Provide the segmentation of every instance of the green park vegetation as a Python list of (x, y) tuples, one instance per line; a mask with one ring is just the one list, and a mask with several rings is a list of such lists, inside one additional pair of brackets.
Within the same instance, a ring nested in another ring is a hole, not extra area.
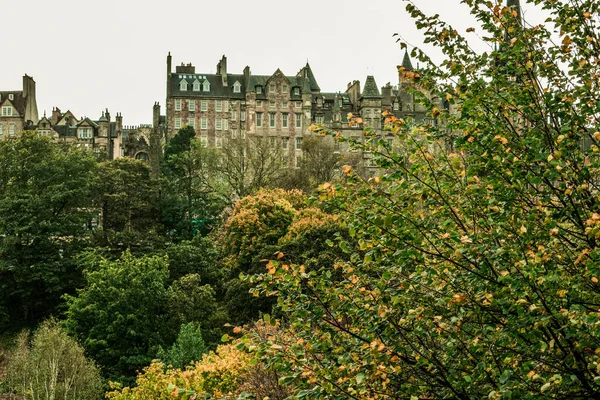
[[(517, 10), (498, 1), (463, 1), (477, 25), (461, 33), (435, 16), (423, 15), (416, 0), (405, 4), (428, 44), (445, 56), (437, 63), (418, 47), (411, 50), (424, 66), (417, 71), (400, 71), (430, 115), (423, 122), (384, 113), (385, 131), (365, 130), (362, 142), (349, 140), (356, 150), (369, 153), (377, 167), (369, 172), (334, 155), (322, 135), (347, 140), (317, 125), (313, 137), (303, 142), (305, 153), (300, 169), (289, 170), (285, 158), (260, 138), (231, 140), (220, 149), (203, 148), (191, 127), (183, 128), (166, 146), (158, 178), (142, 161), (123, 159), (101, 163), (93, 155), (29, 134), (0, 142), (0, 322), (4, 376), (0, 378), (0, 391), (33, 399), (75, 398), (144, 399), (361, 399), (600, 398), (600, 14), (597, 0), (530, 0), (530, 5), (548, 13), (545, 25), (524, 25)], [(488, 51), (473, 51), (472, 39), (488, 44)]]

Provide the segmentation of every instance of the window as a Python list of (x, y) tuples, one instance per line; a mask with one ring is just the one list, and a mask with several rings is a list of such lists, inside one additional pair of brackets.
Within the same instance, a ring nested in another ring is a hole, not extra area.
[(246, 113), (244, 110), (240, 112), (240, 119), (241, 121), (245, 121), (246, 117)]
[(207, 111), (207, 100), (201, 100), (201, 111)]
[(256, 127), (262, 127), (262, 114), (261, 112), (257, 112), (256, 115)]
[(237, 130), (235, 129), (234, 128), (231, 132), (231, 139), (237, 139)]
[(245, 130), (241, 130), (240, 133), (240, 138), (244, 140), (246, 139), (246, 132)]
[(302, 102), (300, 101), (296, 101), (295, 104), (295, 108), (301, 108), (302, 106)]
[(193, 128), (195, 129), (195, 121), (194, 119), (191, 119), (188, 121), (188, 125)]
[(316, 116), (316, 123), (319, 124), (323, 124), (324, 120), (324, 117), (322, 116)]
[(340, 108), (343, 106), (343, 99), (341, 98), (338, 99), (338, 104)]
[(10, 93), (8, 97), (9, 97), (9, 100), (13, 101), (14, 99), (14, 94)]
[(298, 87), (294, 87), (294, 95), (300, 95), (300, 88)]
[(282, 148), (286, 150), (288, 149), (289, 139), (288, 137), (282, 137)]
[(399, 111), (399, 102), (397, 101), (395, 101), (393, 105), (394, 112), (395, 111)]
[(257, 100), (256, 103), (256, 107), (262, 107), (262, 102), (261, 100)]
[(273, 83), (272, 82), (269, 86), (269, 93), (275, 93), (275, 84)]
[(298, 150), (301, 150), (302, 148), (302, 138), (296, 138), (295, 144), (295, 148)]
[(180, 91), (187, 91), (187, 82), (184, 78), (184, 80), (180, 81)]
[(300, 156), (296, 156), (296, 168), (300, 168), (301, 167), (301, 163), (302, 157)]
[(12, 106), (3, 106), (2, 109), (2, 116), (9, 116), (9, 117), (13, 115), (13, 110)]
[(4, 132), (4, 125), (0, 125), (0, 136), (3, 136)]
[(222, 147), (222, 137), (218, 136), (216, 137), (215, 138), (215, 147), (220, 148)]
[(274, 147), (276, 142), (276, 137), (274, 136), (270, 136), (269, 139), (269, 145), (272, 147)]
[(175, 111), (181, 111), (181, 99), (175, 99)]
[(283, 101), (281, 104), (281, 108), (286, 109), (289, 107), (289, 103), (287, 101)]
[(175, 117), (174, 125), (175, 129), (180, 129), (181, 127), (181, 117)]
[(229, 104), (227, 100), (223, 100), (223, 103), (222, 108), (224, 112), (228, 112), (229, 110)]
[(270, 128), (274, 128), (275, 126), (275, 113), (269, 113), (269, 126)]
[(193, 83), (193, 91), (200, 91), (200, 82), (197, 80), (196, 79)]
[(222, 130), (222, 120), (221, 118), (217, 118), (216, 120), (215, 127), (216, 130)]
[(237, 110), (236, 112), (235, 110), (231, 112), (231, 120), (234, 121), (237, 119)]
[(8, 132), (9, 136), (15, 136), (15, 124), (11, 124), (13, 123), (9, 124), (8, 128)]
[(208, 137), (206, 136), (201, 136), (200, 139), (202, 148), (203, 147), (207, 147), (208, 145)]
[(233, 92), (236, 93), (240, 93), (241, 91), (241, 84), (237, 81), (236, 81), (233, 86)]
[(257, 86), (255, 87), (256, 91), (257, 94), (261, 94), (262, 92), (262, 88), (261, 86)]
[(200, 121), (200, 129), (205, 130), (207, 129), (207, 118), (201, 118)]
[(282, 93), (288, 93), (288, 86), (286, 85), (282, 85)]
[(222, 101), (220, 100), (216, 100), (215, 103), (215, 108), (217, 112), (221, 112), (222, 110)]
[(203, 91), (205, 92), (209, 92), (210, 90), (210, 82), (209, 84), (208, 80), (205, 80), (202, 85), (203, 87)]
[(288, 113), (282, 113), (282, 126), (283, 128), (287, 128), (288, 126)]
[(295, 124), (296, 128), (301, 128), (302, 126), (302, 115), (300, 114), (296, 114), (296, 122)]
[(269, 101), (269, 108), (275, 108), (276, 106), (276, 105), (275, 101)]
[(188, 104), (189, 104), (188, 108), (190, 112), (194, 112), (195, 110), (195, 100), (190, 100)]
[(229, 128), (228, 124), (228, 120), (226, 119), (224, 119), (223, 122), (223, 128), (224, 130), (228, 130)]
[[(92, 128), (79, 128), (78, 132), (79, 134), (79, 138), (82, 139), (91, 139), (92, 137)], [(11, 135), (12, 136), (14, 135), (14, 131)]]

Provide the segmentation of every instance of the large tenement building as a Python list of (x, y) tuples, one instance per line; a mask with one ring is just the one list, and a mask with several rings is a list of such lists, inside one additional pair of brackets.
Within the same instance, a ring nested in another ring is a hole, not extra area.
[[(407, 87), (411, 84), (400, 75), (398, 86), (387, 85), (379, 89), (373, 76), (367, 76), (363, 89), (358, 80), (350, 82), (344, 91), (323, 93), (308, 62), (294, 75), (286, 75), (278, 69), (272, 75), (253, 75), (248, 66), (240, 73), (228, 73), (226, 56), (217, 63), (215, 74), (200, 72), (191, 63), (178, 65), (172, 70), (172, 55), (167, 55), (167, 69), (166, 128), (167, 140), (185, 126), (192, 126), (204, 145), (220, 147), (227, 138), (243, 138), (249, 135), (256, 135), (270, 139), (273, 145), (281, 146), (288, 152), (290, 161), (293, 165), (301, 154), (302, 139), (310, 134), (308, 129), (311, 123), (319, 124), (339, 131), (346, 136), (360, 138), (363, 128), (380, 129), (382, 124), (382, 111), (387, 110), (401, 117), (411, 116), (417, 119), (425, 118), (425, 110), (415, 102)], [(360, 125), (349, 126), (347, 119), (348, 112), (360, 116), (364, 122)], [(402, 67), (403, 72), (413, 70), (410, 58), (405, 54)]]

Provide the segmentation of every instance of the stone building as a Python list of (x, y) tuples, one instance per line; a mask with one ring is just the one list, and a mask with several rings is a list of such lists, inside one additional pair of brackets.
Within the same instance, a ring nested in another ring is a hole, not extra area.
[(26, 126), (38, 123), (38, 113), (36, 97), (36, 84), (32, 77), (25, 75), (23, 77), (23, 88), (19, 91), (0, 91), (0, 140), (18, 135)]
[[(239, 74), (228, 73), (227, 59), (224, 55), (217, 65), (215, 74), (197, 73), (195, 66), (190, 63), (178, 65), (172, 71), (172, 55), (167, 55), (167, 88), (165, 128), (166, 140), (176, 134), (179, 129), (187, 125), (195, 129), (201, 141), (208, 146), (220, 147), (227, 138), (243, 138), (247, 135), (258, 135), (269, 139), (274, 146), (281, 146), (288, 155), (291, 165), (296, 165), (301, 155), (301, 148), (303, 137), (310, 135), (309, 126), (314, 123), (333, 129), (345, 136), (359, 139), (365, 127), (381, 131), (383, 120), (382, 113), (385, 109), (400, 117), (412, 117), (418, 120), (425, 118), (425, 109), (416, 103), (409, 89), (410, 82), (403, 74), (414, 70), (409, 55), (405, 53), (397, 87), (389, 84), (379, 89), (373, 76), (367, 76), (363, 90), (359, 81), (350, 82), (344, 92), (322, 92), (308, 62), (294, 75), (286, 75), (278, 69), (272, 75), (253, 75), (248, 66)], [(363, 124), (350, 126), (347, 119), (348, 112), (362, 118)]]
[(36, 131), (39, 135), (48, 136), (58, 141), (69, 143), (103, 154), (110, 160), (124, 156), (123, 141), (123, 118), (118, 112), (113, 122), (110, 112), (106, 109), (98, 120), (93, 120), (87, 117), (77, 118), (71, 111), (62, 112), (58, 107), (54, 107), (51, 116), (47, 118), (46, 114), (35, 124), (30, 124), (24, 129)]

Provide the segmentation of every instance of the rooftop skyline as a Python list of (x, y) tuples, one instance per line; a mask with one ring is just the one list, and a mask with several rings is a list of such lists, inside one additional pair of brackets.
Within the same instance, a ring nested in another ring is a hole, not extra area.
[[(14, 33), (16, 37), (3, 43), (0, 90), (20, 90), (24, 73), (34, 78), (37, 84), (37, 100), (39, 115), (50, 114), (53, 107), (71, 111), (78, 117), (87, 116), (96, 120), (107, 107), (113, 115), (122, 113), (125, 125), (147, 124), (152, 122), (152, 106), (157, 100), (163, 107), (166, 95), (166, 56), (171, 51), (174, 67), (183, 63), (193, 63), (198, 73), (215, 73), (216, 65), (223, 55), (227, 56), (229, 73), (240, 74), (247, 65), (253, 74), (269, 75), (280, 69), (285, 75), (295, 75), (308, 61), (322, 90), (329, 92), (345, 91), (348, 82), (359, 80), (363, 86), (367, 75), (373, 75), (379, 88), (387, 83), (397, 84), (397, 65), (401, 65), (404, 55), (393, 34), (398, 33), (412, 45), (421, 45), (422, 37), (405, 11), (405, 2), (398, 0), (338, 0), (328, 1), (304, 0), (292, 5), (273, 0), (232, 1), (227, 4), (186, 0), (176, 3), (107, 0), (82, 3), (71, 0), (17, 2), (1, 1), (4, 31)], [(457, 0), (422, 0), (415, 2), (427, 13), (437, 13), (463, 31), (472, 24), (464, 6)], [(524, 4), (524, 14), (528, 19), (527, 8)]]

